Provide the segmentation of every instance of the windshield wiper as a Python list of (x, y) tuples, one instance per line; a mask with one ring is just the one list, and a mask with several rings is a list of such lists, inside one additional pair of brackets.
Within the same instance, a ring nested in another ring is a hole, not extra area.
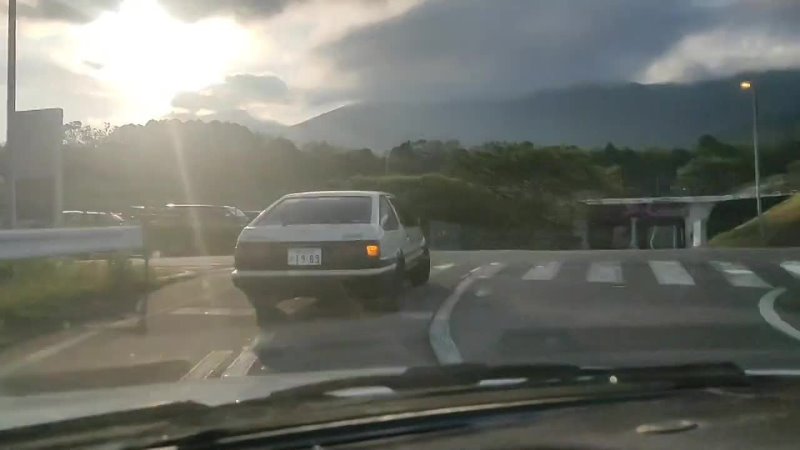
[[(468, 364), (434, 367), (412, 368), (397, 374), (364, 376), (321, 382), (275, 392), (263, 398), (213, 407), (191, 402), (170, 404), (0, 432), (0, 446), (14, 448), (14, 442), (27, 442), (49, 436), (41, 445), (46, 449), (66, 438), (73, 449), (113, 439), (126, 448), (143, 448), (158, 447), (168, 443), (186, 447), (238, 439), (268, 431), (262, 438), (282, 440), (289, 435), (303, 439), (314, 433), (330, 434), (358, 432), (360, 436), (412, 433), (455, 426), (450, 419), (465, 414), (478, 416), (505, 409), (555, 406), (610, 401), (622, 401), (659, 395), (678, 389), (745, 386), (750, 384), (745, 373), (732, 363), (630, 368), (582, 368), (578, 366), (553, 364), (492, 366), (480, 364)], [(331, 410), (315, 409), (314, 419), (303, 413), (296, 419), (285, 419), (282, 424), (264, 424), (265, 411), (296, 411), (298, 406), (315, 403), (320, 406), (329, 400), (346, 400), (336, 393), (355, 391), (353, 402), (331, 403)], [(362, 397), (376, 387), (389, 391), (389, 395), (378, 398)], [(234, 423), (220, 423), (219, 417), (230, 419), (237, 417)], [(364, 400), (372, 405), (368, 413), (362, 409)], [(385, 424), (381, 420), (387, 414), (394, 418)], [(300, 425), (307, 419), (311, 425)]]
[[(436, 403), (414, 401), (403, 408), (382, 410), (374, 402), (370, 413), (356, 416), (278, 427), (266, 427), (262, 424), (251, 427), (209, 429), (154, 442), (138, 448), (160, 448), (167, 445), (204, 448), (258, 444), (278, 448), (308, 448), (318, 445), (337, 445), (363, 442), (367, 440), (467, 428), (471, 420), (505, 412), (545, 409), (651, 399), (667, 394), (673, 390), (746, 386), (750, 384), (746, 374), (732, 363), (653, 367), (617, 368), (585, 368), (569, 365), (524, 365), (495, 367), (477, 364), (468, 364), (427, 368), (413, 368), (399, 374), (368, 376), (322, 382), (276, 392), (265, 399), (239, 403), (242, 407), (280, 404), (285, 401), (290, 406), (325, 397), (339, 391), (380, 386), (389, 388), (400, 396), (396, 399), (409, 400), (404, 394), (423, 394), (421, 399), (427, 399), (429, 394), (459, 394), (492, 389), (515, 389), (527, 386), (529, 394), (499, 397), (494, 396), (479, 402), (475, 397), (467, 403), (438, 396)], [(561, 388), (558, 393), (552, 392), (551, 387)]]
[(565, 385), (579, 383), (586, 384), (595, 383), (603, 385), (612, 384), (657, 382), (668, 383), (674, 388), (695, 388), (745, 385), (749, 382), (744, 371), (733, 363), (707, 363), (672, 366), (617, 368), (583, 368), (575, 365), (539, 364), (490, 366), (483, 364), (465, 364), (431, 367), (411, 368), (399, 374), (373, 375), (326, 381), (273, 392), (266, 400), (271, 402), (325, 397), (348, 391), (355, 392), (362, 390), (369, 393), (369, 388), (382, 388), (396, 394), (434, 394), (468, 390), (493, 389), (509, 389), (547, 385)]

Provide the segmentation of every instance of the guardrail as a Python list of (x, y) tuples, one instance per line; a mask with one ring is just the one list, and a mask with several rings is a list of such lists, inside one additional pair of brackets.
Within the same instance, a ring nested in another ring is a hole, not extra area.
[(135, 252), (140, 251), (145, 257), (143, 232), (141, 227), (131, 226), (122, 226), (118, 227), (74, 228), (15, 230), (0, 231), (0, 260), (14, 260), (75, 255), (126, 252)]

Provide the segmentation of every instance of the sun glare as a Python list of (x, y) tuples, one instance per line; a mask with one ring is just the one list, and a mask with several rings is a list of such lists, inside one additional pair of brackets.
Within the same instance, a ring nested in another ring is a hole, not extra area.
[(90, 75), (117, 91), (123, 103), (120, 115), (138, 121), (159, 117), (169, 112), (172, 99), (178, 92), (197, 90), (222, 81), (235, 64), (246, 55), (250, 44), (249, 33), (230, 19), (215, 18), (191, 23), (184, 23), (169, 16), (155, 0), (124, 0), (118, 11), (106, 13), (93, 22), (75, 30), (76, 62), (91, 68)]

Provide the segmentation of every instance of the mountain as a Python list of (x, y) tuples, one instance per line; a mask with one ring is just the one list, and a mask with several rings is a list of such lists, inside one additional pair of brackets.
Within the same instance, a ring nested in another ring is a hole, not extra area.
[[(287, 133), (287, 127), (279, 122), (262, 120), (254, 117), (245, 110), (237, 109), (227, 110), (212, 113), (199, 119), (204, 122), (210, 122), (214, 121), (235, 123), (249, 128), (251, 131), (263, 134), (279, 136)], [(172, 113), (166, 118), (186, 121), (199, 120), (196, 115), (189, 113)]]
[(368, 147), (378, 151), (385, 151), (407, 140), (428, 139), (457, 139), (468, 145), (492, 141), (530, 141), (540, 145), (567, 144), (591, 147), (601, 146), (608, 142), (635, 148), (656, 147), (688, 147), (705, 133), (736, 142), (746, 142), (750, 139), (752, 122), (751, 95), (738, 89), (741, 79), (753, 79), (758, 88), (762, 136), (767, 140), (791, 137), (800, 139), (800, 69), (759, 73), (688, 84), (641, 84), (591, 85), (544, 91), (523, 98), (506, 100), (469, 100), (433, 103), (363, 103), (342, 107), (286, 129), (285, 136), (298, 141), (325, 141), (340, 146), (356, 148)]

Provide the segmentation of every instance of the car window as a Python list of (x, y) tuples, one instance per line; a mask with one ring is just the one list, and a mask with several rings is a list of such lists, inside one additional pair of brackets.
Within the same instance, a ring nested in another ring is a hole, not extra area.
[(383, 229), (388, 231), (395, 230), (399, 228), (399, 222), (394, 210), (386, 197), (381, 197), (380, 204), (380, 212), (379, 216)]
[(257, 225), (284, 225), (307, 224), (366, 224), (371, 222), (372, 212), (372, 200), (368, 197), (309, 197), (285, 199), (270, 210), (260, 219)]

